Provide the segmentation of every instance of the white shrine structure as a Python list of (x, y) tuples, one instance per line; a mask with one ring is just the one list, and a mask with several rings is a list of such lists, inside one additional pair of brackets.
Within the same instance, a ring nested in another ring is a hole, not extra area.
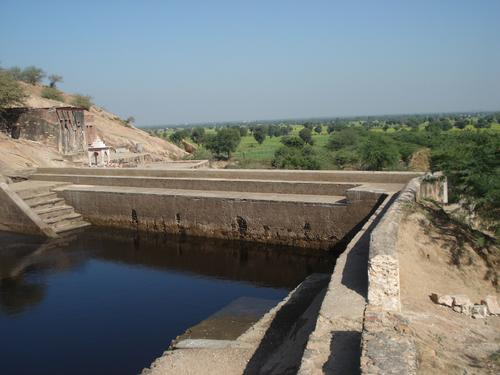
[(108, 165), (110, 161), (110, 149), (101, 139), (97, 137), (88, 147), (88, 152), (89, 166), (92, 167), (92, 166), (103, 167)]

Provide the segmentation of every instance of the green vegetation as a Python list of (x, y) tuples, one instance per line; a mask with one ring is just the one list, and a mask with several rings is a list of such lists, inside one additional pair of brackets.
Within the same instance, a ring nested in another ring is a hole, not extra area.
[(462, 202), (485, 218), (498, 219), (500, 211), (500, 113), (475, 113), (467, 114), (388, 116), (298, 122), (286, 121), (251, 123), (237, 123), (189, 128), (149, 129), (152, 135), (169, 139), (177, 143), (182, 139), (190, 138), (200, 146), (192, 157), (200, 159), (228, 159), (228, 168), (338, 169), (363, 170), (442, 170), (449, 177), (452, 200)]
[(216, 134), (212, 134), (206, 137), (205, 142), (205, 147), (213, 153), (216, 157), (221, 158), (225, 158), (229, 159), (231, 155), (237, 148), (241, 140), (241, 138), (239, 130), (234, 128), (226, 128), (219, 130)]
[(27, 83), (35, 85), (41, 83), (46, 74), (43, 70), (34, 66), (29, 66), (25, 68), (20, 72), (20, 74), (19, 79)]
[(437, 170), (442, 170), (449, 179), (452, 190), (454, 200), (464, 200), (472, 210), (478, 212), (483, 216), (491, 219), (500, 218), (500, 133), (488, 131), (477, 131), (467, 130), (448, 138), (441, 146), (432, 150), (432, 169)]
[(19, 84), (14, 78), (11, 72), (4, 70), (0, 69), (0, 113), (10, 106), (22, 106), (26, 98), (26, 94), (24, 92), (22, 88)]
[(62, 102), (64, 102), (64, 98), (62, 94), (57, 88), (53, 87), (44, 87), (41, 92), (41, 96), (44, 98), (55, 100)]
[(180, 130), (176, 131), (169, 136), (169, 138), (171, 142), (176, 144), (179, 145), (183, 139), (185, 139), (189, 137), (191, 133), (190, 132), (188, 129), (182, 129), (184, 130)]
[(78, 94), (76, 94), (71, 101), (71, 104), (77, 107), (81, 107), (87, 110), (89, 110), (92, 105), (93, 105), (92, 100), (93, 99), (89, 96)]
[(193, 128), (191, 134), (191, 138), (195, 143), (199, 145), (203, 143), (205, 138), (205, 129), (200, 127), (196, 128)]
[(314, 143), (312, 137), (312, 133), (310, 128), (304, 127), (299, 133), (299, 137), (306, 143), (311, 145)]

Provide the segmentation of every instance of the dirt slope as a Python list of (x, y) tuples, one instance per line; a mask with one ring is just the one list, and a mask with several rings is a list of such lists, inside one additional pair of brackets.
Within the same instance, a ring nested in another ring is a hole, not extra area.
[[(468, 296), (473, 303), (478, 303), (488, 295), (500, 296), (491, 279), (494, 272), (468, 243), (461, 244), (457, 239), (460, 235), (452, 235), (455, 230), (452, 224), (436, 226), (421, 210), (416, 211), (408, 214), (400, 229), (398, 242), (401, 282), (401, 293), (402, 311), (410, 320), (410, 328), (414, 332), (418, 350), (420, 375), (441, 374), (498, 374), (500, 370), (500, 316), (490, 316), (485, 319), (473, 319), (444, 306), (434, 304), (429, 297), (430, 293), (445, 294), (463, 294)], [(499, 249), (494, 249), (495, 254)]]
[[(143, 152), (152, 154), (154, 159), (165, 160), (175, 160), (183, 157), (187, 153), (171, 143), (159, 138), (150, 136), (148, 133), (133, 126), (126, 126), (120, 121), (119, 117), (97, 106), (93, 106), (85, 114), (87, 123), (92, 125), (96, 128), (99, 135), (110, 147), (127, 147), (132, 148), (138, 143), (143, 145)], [(22, 168), (42, 166), (54, 166), (73, 165), (68, 161), (64, 161), (61, 155), (56, 150), (46, 146), (42, 143), (25, 140), (14, 140), (0, 132), (0, 172)], [(35, 108), (68, 106), (73, 96), (63, 93), (65, 103), (41, 97), (42, 87), (30, 85), (20, 82), (28, 96), (25, 106)]]

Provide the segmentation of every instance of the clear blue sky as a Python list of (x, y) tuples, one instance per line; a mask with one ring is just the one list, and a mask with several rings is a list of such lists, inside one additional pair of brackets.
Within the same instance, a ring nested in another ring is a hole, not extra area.
[(64, 77), (63, 90), (91, 95), (97, 103), (122, 116), (135, 115), (139, 125), (191, 122), (400, 113), (482, 110), (500, 110), (500, 0), (450, 0), (282, 1), (278, 0), (132, 1), (100, 1), (0, 0), (0, 60), (3, 67), (35, 65)]

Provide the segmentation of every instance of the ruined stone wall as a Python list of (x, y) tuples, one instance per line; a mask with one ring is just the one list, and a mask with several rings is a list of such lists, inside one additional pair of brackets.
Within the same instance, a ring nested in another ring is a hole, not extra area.
[(75, 108), (14, 108), (6, 110), (2, 115), (0, 122), (0, 131), (4, 132), (15, 139), (25, 139), (40, 142), (46, 145), (57, 149), (61, 154), (66, 155), (85, 154), (87, 147), (83, 110)]
[(50, 112), (46, 109), (36, 109), (14, 108), (8, 110), (3, 114), (1, 124), (1, 130), (8, 134), (13, 138), (18, 139), (26, 139), (40, 142), (58, 149), (59, 133), (59, 123), (55, 111)]

